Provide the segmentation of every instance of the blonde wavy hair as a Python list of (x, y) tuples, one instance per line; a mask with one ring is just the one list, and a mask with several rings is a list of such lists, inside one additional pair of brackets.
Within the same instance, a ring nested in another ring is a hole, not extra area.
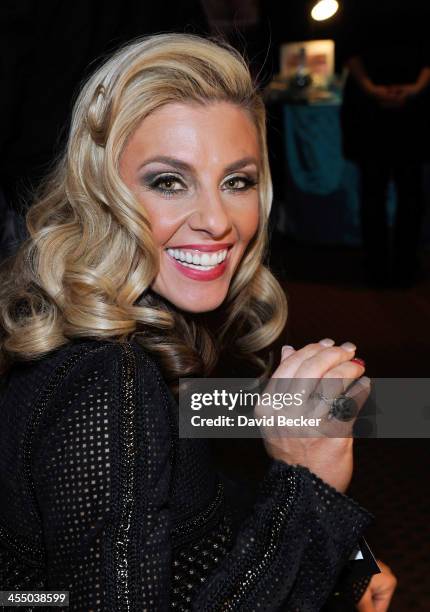
[[(134, 337), (156, 358), (173, 390), (180, 376), (206, 376), (214, 372), (222, 354), (233, 357), (229, 362), (255, 364), (257, 375), (267, 376), (272, 365), (270, 346), (281, 333), (287, 318), (286, 298), (277, 280), (263, 264), (268, 242), (268, 220), (272, 197), (272, 189), (266, 142), (265, 107), (243, 57), (227, 44), (201, 38), (195, 35), (169, 33), (142, 38), (120, 49), (93, 74), (83, 87), (74, 107), (68, 141), (63, 155), (37, 195), (26, 216), (28, 236), (15, 255), (4, 261), (0, 273), (0, 372), (6, 372), (14, 361), (36, 359), (77, 337), (89, 337), (122, 342)], [(250, 243), (234, 276), (223, 304), (212, 313), (186, 314), (150, 289), (158, 270), (158, 256), (146, 212), (120, 178), (119, 159), (127, 139), (146, 116), (169, 102), (189, 102), (203, 104), (225, 100), (249, 112), (258, 131), (263, 162), (259, 186), (260, 218), (258, 230)]]

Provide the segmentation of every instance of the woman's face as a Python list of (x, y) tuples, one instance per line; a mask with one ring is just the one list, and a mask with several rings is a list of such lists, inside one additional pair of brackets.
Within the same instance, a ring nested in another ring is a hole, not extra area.
[(124, 182), (140, 201), (150, 220), (155, 243), (159, 251), (159, 271), (152, 285), (153, 290), (181, 309), (190, 312), (205, 312), (217, 308), (225, 299), (230, 283), (248, 244), (257, 231), (259, 216), (258, 180), (261, 162), (257, 131), (247, 112), (230, 103), (216, 102), (204, 106), (193, 104), (171, 103), (155, 111), (143, 120), (127, 142), (120, 160), (120, 173)]

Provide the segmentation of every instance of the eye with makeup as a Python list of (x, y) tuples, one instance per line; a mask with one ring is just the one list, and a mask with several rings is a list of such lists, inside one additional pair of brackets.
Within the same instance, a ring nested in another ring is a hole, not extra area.
[(246, 191), (256, 186), (258, 183), (257, 179), (242, 175), (234, 175), (226, 179), (223, 184), (223, 190), (237, 193)]
[[(183, 180), (180, 176), (170, 173), (166, 173), (162, 174), (145, 176), (144, 181), (145, 185), (150, 189), (160, 192), (164, 197), (171, 197), (180, 193), (186, 190), (186, 186)], [(235, 175), (227, 178), (222, 184), (223, 191), (227, 191), (232, 193), (243, 192), (256, 186), (259, 182), (254, 178), (241, 175)]]
[(182, 179), (177, 175), (170, 173), (166, 173), (164, 174), (152, 175), (145, 177), (144, 182), (147, 187), (152, 190), (159, 191), (163, 196), (170, 197), (176, 193), (185, 191), (186, 188)]

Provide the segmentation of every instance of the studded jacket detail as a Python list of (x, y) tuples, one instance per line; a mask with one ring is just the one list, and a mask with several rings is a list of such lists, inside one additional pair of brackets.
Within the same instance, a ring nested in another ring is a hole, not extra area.
[[(73, 341), (32, 362), (16, 362), (3, 382), (0, 398), (0, 590), (69, 590), (71, 604), (63, 610), (88, 612), (199, 611), (270, 611), (313, 612), (323, 609), (356, 542), (373, 517), (350, 498), (334, 490), (306, 468), (272, 460), (247, 518), (238, 525), (232, 520), (234, 510), (212, 460), (208, 439), (179, 439), (177, 427), (177, 406), (155, 362), (135, 339), (124, 343), (83, 338)], [(355, 586), (354, 597), (358, 600), (369, 581)], [(38, 611), (43, 608), (33, 606), (25, 609)]]

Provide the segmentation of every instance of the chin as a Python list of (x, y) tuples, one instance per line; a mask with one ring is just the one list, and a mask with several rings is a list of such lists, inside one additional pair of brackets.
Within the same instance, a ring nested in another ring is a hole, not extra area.
[(153, 284), (152, 289), (158, 294), (177, 308), (185, 312), (194, 313), (203, 313), (212, 311), (216, 309), (223, 303), (227, 296), (230, 284), (229, 279), (226, 278), (221, 281), (215, 281), (216, 285), (212, 283), (197, 283), (193, 281), (189, 283), (174, 284), (174, 279), (170, 279), (170, 286), (168, 282), (161, 284)]
[(199, 291), (191, 290), (191, 288), (183, 288), (183, 291), (178, 292), (157, 290), (153, 286), (153, 290), (170, 303), (180, 310), (191, 313), (201, 313), (213, 311), (219, 307), (224, 301), (228, 292), (228, 287), (218, 287), (216, 291), (212, 289), (212, 292), (199, 290)]
[(226, 296), (223, 295), (216, 298), (201, 300), (188, 300), (183, 298), (175, 299), (171, 296), (166, 296), (166, 300), (167, 299), (178, 308), (186, 312), (196, 313), (200, 313), (209, 312), (214, 310), (218, 308), (223, 302)]

